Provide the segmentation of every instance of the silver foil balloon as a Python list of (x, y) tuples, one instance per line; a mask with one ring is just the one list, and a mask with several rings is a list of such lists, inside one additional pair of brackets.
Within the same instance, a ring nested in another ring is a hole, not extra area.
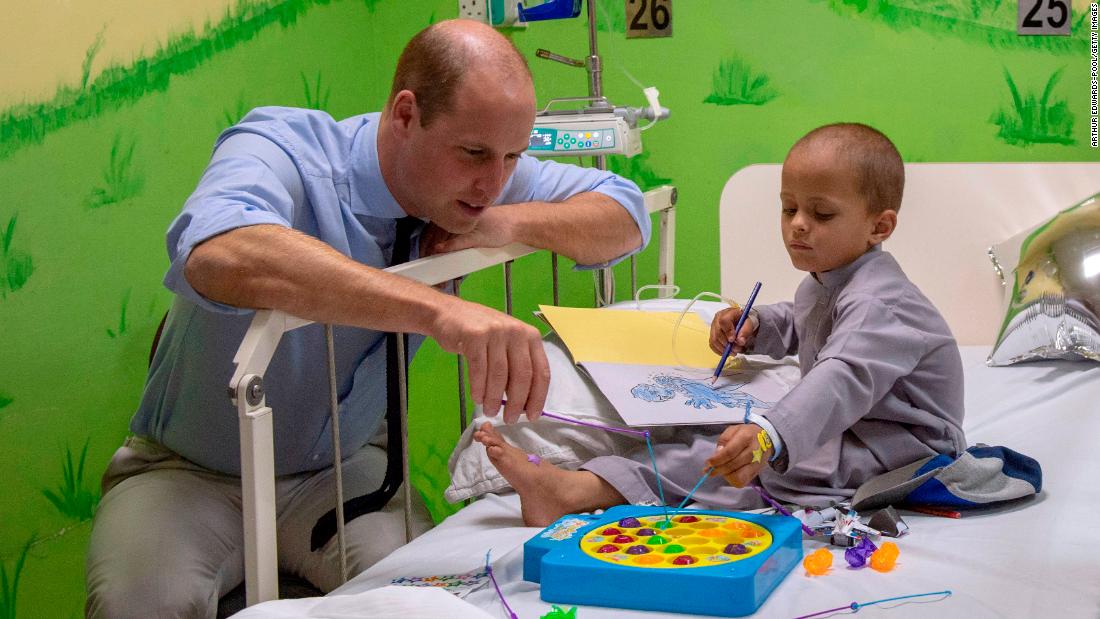
[(988, 360), (989, 365), (1006, 365), (1037, 359), (1089, 359), (1100, 362), (1100, 193), (1004, 243), (990, 248), (989, 253), (1006, 289), (1007, 309), (996, 343)]

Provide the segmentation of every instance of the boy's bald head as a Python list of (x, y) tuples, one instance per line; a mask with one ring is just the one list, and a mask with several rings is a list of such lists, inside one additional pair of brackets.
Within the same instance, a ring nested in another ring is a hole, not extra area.
[(410, 40), (399, 58), (387, 105), (387, 109), (397, 93), (407, 89), (415, 94), (422, 126), (428, 126), (436, 116), (450, 108), (457, 88), (472, 68), (486, 73), (499, 80), (519, 79), (531, 82), (531, 73), (524, 57), (507, 38), (489, 26), (472, 20), (456, 19), (436, 23), (421, 31)]
[(857, 123), (837, 123), (819, 127), (798, 140), (787, 155), (789, 159), (809, 149), (827, 149), (851, 165), (860, 185), (859, 189), (865, 198), (871, 213), (879, 213), (886, 210), (900, 210), (904, 186), (904, 164), (896, 147), (884, 134), (869, 126)]

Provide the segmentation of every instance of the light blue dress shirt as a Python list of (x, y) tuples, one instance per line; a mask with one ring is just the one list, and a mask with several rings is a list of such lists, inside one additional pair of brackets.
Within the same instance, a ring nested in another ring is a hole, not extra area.
[[(252, 319), (254, 312), (217, 303), (201, 296), (188, 283), (182, 271), (192, 249), (208, 238), (239, 227), (266, 223), (291, 227), (321, 240), (359, 262), (378, 268), (390, 266), (395, 219), (407, 215), (388, 190), (380, 172), (376, 142), (380, 114), (364, 114), (337, 122), (323, 112), (271, 107), (255, 109), (219, 138), (215, 156), (166, 236), (171, 265), (164, 284), (177, 295), (151, 366), (140, 406), (131, 422), (131, 432), (152, 439), (204, 467), (230, 474), (240, 474), (237, 413), (226, 393), (233, 370), (232, 359)], [(266, 401), (274, 412), (276, 474), (283, 475), (331, 466), (332, 455), (326, 351), (322, 325), (314, 324), (285, 333), (265, 375)], [(334, 335), (343, 454), (352, 454), (376, 433), (385, 414), (385, 333), (350, 327), (336, 327)], [(581, 192), (596, 191), (612, 197), (629, 212), (639, 226), (645, 247), (650, 237), (650, 223), (640, 191), (634, 183), (608, 172), (538, 160), (524, 155), (496, 203), (505, 204), (533, 201), (559, 201)], [(230, 137), (246, 135), (268, 141), (251, 152), (218, 150)], [(603, 265), (589, 265), (579, 268), (597, 268), (626, 258), (631, 252)], [(423, 338), (412, 336), (410, 354)]]

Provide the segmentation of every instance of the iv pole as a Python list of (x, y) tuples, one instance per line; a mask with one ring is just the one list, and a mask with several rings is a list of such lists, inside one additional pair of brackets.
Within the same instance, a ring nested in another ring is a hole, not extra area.
[[(596, 0), (587, 0), (589, 55), (586, 59), (585, 65), (588, 76), (589, 96), (595, 98), (602, 97), (602, 72), (601, 61), (598, 51), (596, 20)], [(597, 299), (608, 305), (613, 304), (615, 295), (614, 277), (610, 268), (600, 270), (597, 276), (597, 284), (598, 290)], [(595, 167), (600, 170), (607, 170), (606, 155), (595, 155), (594, 160)], [(635, 259), (631, 256), (631, 265)]]
[[(592, 107), (611, 107), (602, 96), (602, 67), (598, 49), (596, 21), (596, 0), (588, 0), (587, 5), (589, 54), (583, 63), (544, 49), (537, 50), (536, 56), (571, 66), (585, 68), (588, 76), (588, 85), (589, 99), (596, 101)], [(598, 271), (596, 275), (596, 295), (597, 305), (608, 305), (614, 302), (615, 292), (613, 273), (609, 267)], [(552, 253), (552, 266), (554, 286), (554, 303), (558, 305), (558, 266), (557, 253)], [(606, 155), (594, 155), (594, 168), (601, 170), (607, 170)], [(632, 277), (636, 270), (636, 258), (631, 256)]]

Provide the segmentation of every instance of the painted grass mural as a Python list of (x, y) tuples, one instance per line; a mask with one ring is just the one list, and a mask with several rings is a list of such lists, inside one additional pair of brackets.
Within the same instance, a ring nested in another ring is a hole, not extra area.
[(778, 92), (770, 85), (770, 78), (765, 74), (755, 72), (737, 53), (721, 60), (712, 77), (712, 90), (703, 102), (719, 105), (763, 105), (778, 96)]
[(87, 88), (90, 76), (92, 64), (104, 44), (104, 37), (106, 24), (97, 34), (92, 43), (85, 52), (85, 57), (81, 67), (81, 76), (80, 89), (83, 90)]
[(106, 328), (107, 335), (113, 339), (118, 338), (126, 334), (128, 324), (126, 315), (132, 289), (127, 289), (123, 295), (120, 304), (120, 309), (118, 319), (115, 328)]
[(9, 573), (7, 562), (0, 563), (0, 619), (15, 619), (17, 615), (16, 611), (18, 594), (21, 576), (25, 568), (27, 557), (31, 548), (37, 539), (33, 536), (24, 543)]
[(322, 73), (318, 71), (312, 84), (306, 76), (304, 72), (300, 73), (304, 94), (304, 107), (314, 109), (323, 110), (327, 110), (332, 88), (326, 85), (322, 93)]
[(41, 494), (65, 517), (81, 522), (91, 520), (100, 497), (98, 491), (87, 486), (98, 487), (98, 482), (85, 479), (85, 465), (90, 439), (85, 441), (77, 463), (74, 463), (72, 450), (66, 445), (64, 459), (62, 463), (62, 480), (56, 487), (43, 489)]
[[(338, 118), (380, 108), (386, 97), (394, 63), (403, 43), (424, 24), (456, 15), (454, 0), (274, 0), (239, 3), (214, 25), (169, 39), (163, 48), (95, 75), (91, 68), (104, 45), (102, 33), (72, 62), (81, 64), (81, 81), (58, 86), (53, 99), (0, 110), (0, 315), (6, 354), (0, 373), (0, 466), (11, 472), (0, 512), (0, 617), (19, 616), (78, 616), (83, 602), (83, 559), (100, 476), (124, 436), (142, 387), (152, 335), (171, 298), (160, 283), (167, 266), (163, 233), (196, 183), (217, 133), (257, 105), (321, 106)], [(898, 142), (905, 158), (931, 161), (1086, 160), (1094, 157), (1072, 116), (1086, 108), (1085, 53), (1066, 43), (997, 42), (982, 34), (1003, 8), (959, 2), (936, 23), (915, 15), (917, 3), (804, 0), (793, 2), (706, 0), (677, 4), (675, 37), (665, 40), (625, 40), (622, 0), (598, 0), (606, 93), (618, 103), (640, 104), (638, 89), (621, 69), (658, 88), (673, 117), (643, 134), (647, 151), (631, 160), (612, 156), (608, 165), (647, 188), (674, 180), (679, 190), (677, 282), (686, 292), (717, 288), (717, 199), (729, 174), (751, 163), (779, 161), (792, 140), (816, 124), (851, 119), (878, 125)], [(447, 459), (458, 433), (455, 359), (428, 341), (411, 367), (410, 429), (414, 484), (438, 520), (458, 508), (442, 501)], [(532, 59), (538, 46), (576, 57), (588, 49), (583, 19), (534, 25), (508, 34), (531, 60), (539, 102), (584, 91), (583, 71)], [(549, 301), (549, 257), (533, 255), (514, 264), (517, 316), (530, 320), (529, 309)], [(470, 276), (462, 287), (464, 298), (500, 307), (504, 293), (499, 269)], [(562, 303), (584, 307), (592, 302), (591, 277), (562, 260)], [(642, 279), (657, 271), (652, 252), (638, 260)], [(628, 264), (616, 268), (620, 299), (627, 297)]]
[(629, 158), (618, 156), (611, 156), (607, 158), (608, 169), (635, 182), (643, 192), (663, 185), (672, 183), (672, 179), (663, 177), (653, 170), (649, 163), (650, 152), (644, 152)]
[(1050, 74), (1040, 96), (1030, 89), (1022, 95), (1010, 72), (1005, 68), (1004, 77), (1011, 96), (1012, 104), (1011, 108), (1003, 108), (994, 114), (991, 121), (1000, 127), (997, 136), (1009, 144), (1024, 146), (1043, 143), (1072, 144), (1076, 141), (1073, 137), (1074, 116), (1065, 98), (1052, 98), (1056, 87), (1064, 71), (1064, 67)]
[(85, 208), (95, 209), (122, 202), (139, 194), (144, 185), (144, 177), (134, 159), (136, 144), (136, 138), (125, 140), (120, 132), (114, 138), (101, 178), (103, 185), (93, 188), (84, 201)]
[(1016, 32), (1017, 2), (1006, 0), (819, 0), (827, 3), (832, 10), (841, 15), (853, 15), (878, 20), (897, 30), (918, 29), (940, 33), (999, 48), (1025, 48), (1040, 49), (1058, 53), (1084, 53), (1088, 47), (1087, 11), (1081, 11), (1071, 19), (1072, 36), (1019, 36)]
[(236, 124), (252, 109), (256, 106), (248, 102), (247, 92), (242, 91), (238, 95), (232, 107), (226, 109), (217, 124), (217, 132)]
[(18, 214), (11, 214), (5, 227), (0, 230), (0, 300), (6, 299), (8, 293), (13, 293), (21, 289), (34, 272), (34, 264), (31, 256), (15, 247), (13, 243), (16, 234)]
[[(278, 24), (285, 28), (292, 26), (309, 9), (328, 0), (286, 0), (266, 3), (240, 0), (235, 8), (228, 11), (220, 23), (205, 27), (203, 36), (188, 32), (173, 38), (151, 55), (125, 67), (109, 66), (94, 80), (88, 83), (90, 66), (102, 43), (99, 38), (89, 49), (84, 62), (84, 76), (79, 87), (60, 85), (52, 101), (43, 103), (21, 105), (0, 113), (0, 160), (24, 145), (40, 142), (49, 132), (132, 104), (149, 93), (166, 91), (173, 77), (186, 74), (218, 54), (250, 40), (269, 26)], [(378, 1), (366, 0), (367, 7), (372, 8)]]

